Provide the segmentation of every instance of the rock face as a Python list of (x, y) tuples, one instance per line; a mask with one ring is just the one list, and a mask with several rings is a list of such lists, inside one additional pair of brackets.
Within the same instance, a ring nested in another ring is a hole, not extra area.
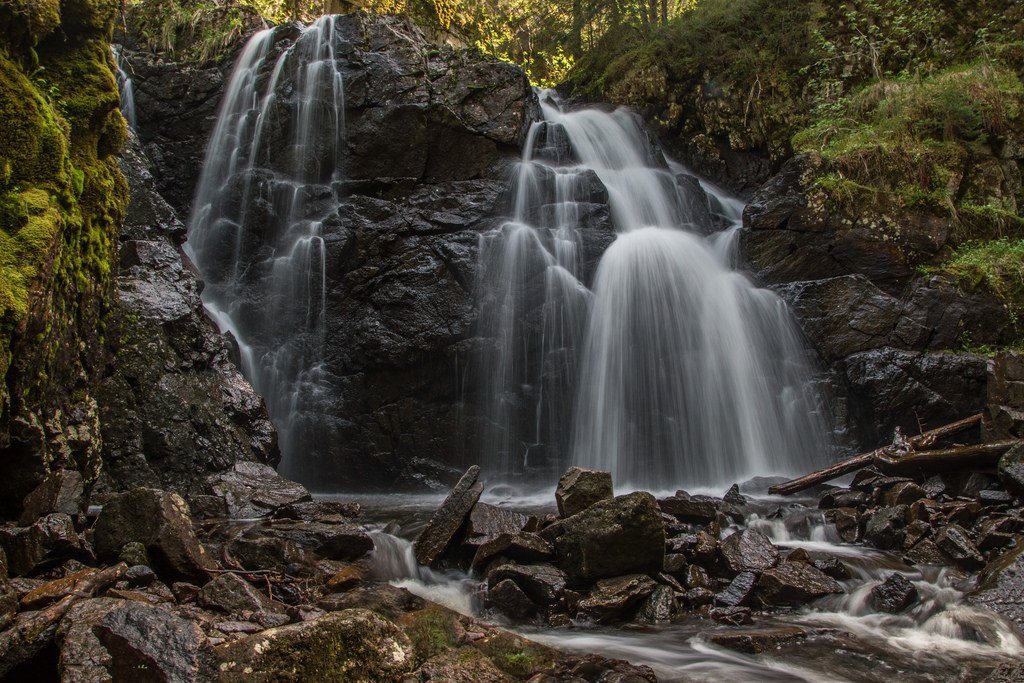
[(579, 513), (563, 520), (542, 531), (541, 535), (554, 543), (556, 557), (556, 564), (569, 575), (571, 581), (586, 584), (601, 579), (636, 573), (656, 573), (662, 571), (665, 554), (665, 529), (657, 503), (649, 493), (637, 492), (596, 503)]
[(993, 610), (1015, 623), (1018, 628), (1024, 629), (1024, 546), (1019, 546), (998, 557), (987, 566), (979, 577), (978, 588), (968, 599), (971, 603)]
[(119, 490), (140, 486), (171, 488), (184, 494), (203, 493), (203, 475), (221, 471), (242, 460), (277, 464), (276, 436), (261, 399), (231, 361), (228, 345), (205, 314), (199, 296), (201, 284), (177, 246), (184, 227), (154, 188), (148, 160), (132, 138), (121, 164), (131, 188), (129, 211), (121, 232), (120, 265), (117, 287), (119, 305), (118, 332), (121, 343), (111, 375), (104, 380), (98, 394), (102, 430), (105, 485)]

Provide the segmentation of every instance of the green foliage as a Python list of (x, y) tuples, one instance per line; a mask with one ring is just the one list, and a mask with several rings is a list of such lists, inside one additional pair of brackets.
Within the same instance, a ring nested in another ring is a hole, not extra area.
[(205, 64), (222, 59), (248, 29), (264, 23), (261, 15), (272, 21), (285, 22), (289, 16), (279, 11), (281, 3), (256, 0), (227, 3), (214, 0), (134, 0), (129, 14), (130, 20), (150, 50), (164, 52), (180, 60)]
[(993, 293), (1017, 311), (1024, 303), (1024, 239), (1012, 240), (1003, 238), (984, 242), (971, 242), (959, 247), (950, 259), (929, 270), (948, 274), (959, 279), (962, 284), (972, 289), (981, 288)]
[(458, 641), (458, 629), (455, 621), (456, 616), (446, 609), (438, 607), (429, 607), (411, 614), (405, 630), (413, 646), (416, 656), (417, 662), (421, 663), (432, 657), (448, 650), (456, 645)]

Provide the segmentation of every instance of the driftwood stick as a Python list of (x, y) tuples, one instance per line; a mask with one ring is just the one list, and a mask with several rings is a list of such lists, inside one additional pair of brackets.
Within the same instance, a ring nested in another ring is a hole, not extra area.
[[(883, 456), (894, 456), (901, 452), (912, 452), (916, 449), (922, 449), (930, 447), (940, 439), (964, 430), (981, 422), (982, 414), (980, 413), (969, 417), (902, 440), (900, 446), (896, 447), (892, 444), (850, 458), (784, 483), (769, 488), (769, 494), (790, 495), (863, 468), (875, 463), (876, 459)], [(901, 438), (898, 434), (894, 441), (899, 442)]]

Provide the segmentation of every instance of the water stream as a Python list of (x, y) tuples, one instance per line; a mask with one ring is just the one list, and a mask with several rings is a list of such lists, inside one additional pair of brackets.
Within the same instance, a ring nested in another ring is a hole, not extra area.
[[(696, 616), (670, 625), (656, 626), (632, 624), (622, 628), (605, 627), (579, 622), (571, 628), (515, 627), (522, 635), (560, 649), (593, 652), (651, 666), (662, 681), (759, 683), (764, 681), (849, 682), (889, 683), (895, 679), (914, 683), (981, 680), (993, 667), (1024, 657), (1024, 645), (1011, 625), (996, 614), (967, 605), (961, 600), (974, 579), (955, 570), (937, 567), (913, 568), (890, 553), (839, 543), (832, 527), (822, 521), (820, 511), (776, 498), (752, 499), (747, 525), (763, 531), (781, 548), (804, 548), (812, 555), (839, 557), (854, 576), (843, 583), (846, 594), (824, 598), (801, 610), (756, 616), (753, 626), (729, 627)], [(403, 525), (373, 532), (376, 547), (373, 558), (378, 577), (458, 611), (501, 623), (501, 615), (484, 611), (478, 597), (479, 579), (456, 571), (438, 572), (415, 565), (411, 540), (438, 501), (428, 497), (360, 497), (369, 520), (394, 519), (396, 509)], [(776, 626), (798, 626), (806, 631), (807, 637), (754, 656), (712, 644), (705, 636), (710, 632)], [(875, 611), (869, 601), (870, 590), (893, 572), (903, 573), (915, 584), (921, 599), (904, 614), (888, 614)], [(542, 513), (541, 496), (517, 497), (490, 494), (489, 502)]]
[(129, 73), (130, 68), (125, 59), (121, 47), (116, 45), (111, 47), (117, 71), (118, 88), (120, 96), (120, 110), (128, 124), (133, 129), (137, 128), (137, 123), (133, 81)]
[[(570, 463), (612, 472), (614, 480), (633, 487), (700, 486), (720, 484), (758, 474), (794, 472), (808, 468), (827, 453), (827, 427), (801, 343), (782, 301), (732, 268), (741, 206), (669, 162), (653, 145), (636, 116), (627, 111), (567, 110), (553, 92), (540, 92), (543, 119), (532, 126), (513, 182), (511, 219), (481, 239), (481, 332), (495, 337), (495, 351), (483, 377), (492, 398), (488, 416), (495, 427), (481, 449), (485, 471), (509, 477), (523, 475), (542, 480)], [(610, 242), (594, 272), (587, 266), (587, 251)]]

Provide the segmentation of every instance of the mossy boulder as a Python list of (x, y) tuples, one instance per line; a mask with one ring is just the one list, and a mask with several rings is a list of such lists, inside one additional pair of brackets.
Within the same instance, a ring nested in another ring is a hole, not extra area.
[(413, 669), (415, 658), (409, 638), (393, 623), (373, 612), (363, 609), (351, 609), (325, 615), (314, 620), (271, 629), (213, 649), (216, 668), (215, 679), (221, 681), (333, 681), (379, 683), (398, 680)]

